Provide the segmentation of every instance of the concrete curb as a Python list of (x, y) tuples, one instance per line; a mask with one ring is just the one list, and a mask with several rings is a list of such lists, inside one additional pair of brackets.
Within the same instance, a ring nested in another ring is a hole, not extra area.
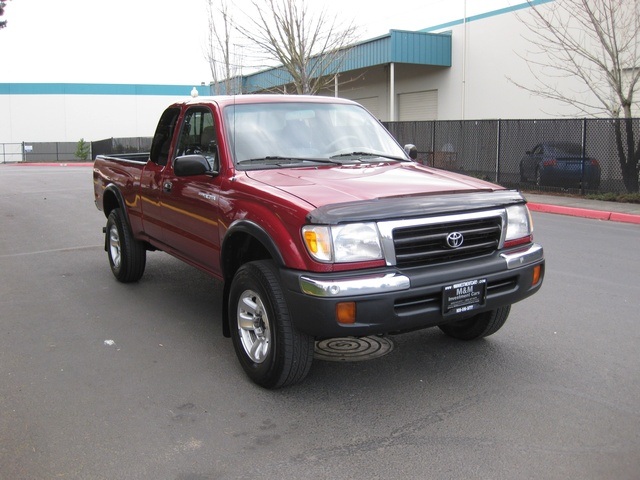
[(584, 218), (635, 224), (640, 225), (640, 215), (622, 213), (618, 212), (605, 211), (563, 206), (535, 203), (528, 203), (529, 210), (539, 212), (565, 215)]

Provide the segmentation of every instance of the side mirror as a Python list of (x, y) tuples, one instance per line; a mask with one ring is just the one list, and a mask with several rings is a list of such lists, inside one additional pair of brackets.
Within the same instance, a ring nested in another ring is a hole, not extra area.
[(405, 152), (407, 153), (412, 160), (416, 160), (418, 156), (418, 151), (416, 146), (412, 144), (406, 144), (404, 147)]
[(209, 164), (205, 157), (201, 155), (186, 155), (175, 158), (173, 164), (173, 169), (176, 176), (189, 176), (202, 175), (211, 172)]

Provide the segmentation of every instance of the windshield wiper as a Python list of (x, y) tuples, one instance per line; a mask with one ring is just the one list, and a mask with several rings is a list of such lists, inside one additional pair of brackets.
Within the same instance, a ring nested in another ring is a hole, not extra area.
[(249, 163), (260, 163), (258, 162), (273, 163), (277, 165), (281, 163), (295, 163), (308, 162), (325, 163), (336, 164), (337, 162), (324, 158), (291, 157), (281, 156), (267, 156), (261, 157), (241, 160), (237, 162), (238, 164)]
[(384, 153), (365, 152), (357, 151), (353, 151), (355, 152), (346, 153), (335, 155), (329, 158), (357, 157), (373, 157), (384, 158), (399, 161), (406, 161), (406, 158), (384, 154)]

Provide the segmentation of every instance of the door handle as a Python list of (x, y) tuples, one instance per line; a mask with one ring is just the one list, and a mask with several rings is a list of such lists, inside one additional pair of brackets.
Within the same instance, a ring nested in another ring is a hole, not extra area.
[(163, 184), (163, 192), (168, 193), (170, 193), (172, 189), (173, 184), (169, 181), (165, 181)]

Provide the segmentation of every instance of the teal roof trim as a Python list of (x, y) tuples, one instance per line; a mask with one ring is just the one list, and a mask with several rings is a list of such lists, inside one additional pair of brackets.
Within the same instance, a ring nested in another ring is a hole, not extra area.
[(511, 6), (480, 14), (456, 20), (419, 30), (418, 31), (428, 33), (444, 29), (463, 24), (466, 20), (467, 23), (517, 11), (523, 9), (533, 7), (554, 1), (556, 0), (531, 0), (531, 1), (516, 5)]
[[(0, 83), (0, 95), (118, 95), (159, 96), (183, 96), (188, 97), (194, 86), (190, 85), (146, 85), (124, 84), (94, 84), (72, 83)], [(209, 86), (196, 86), (200, 95), (210, 95), (210, 90)]]
[[(452, 40), (450, 35), (396, 30), (392, 30), (387, 34), (359, 43), (347, 49), (339, 67), (337, 73), (343, 73), (354, 70), (393, 63), (401, 63), (417, 65), (427, 65), (443, 67), (450, 67), (452, 59)], [(293, 77), (282, 67), (277, 67), (244, 76), (242, 80), (243, 90), (249, 92), (277, 87), (291, 82)], [(336, 72), (335, 65), (329, 65), (324, 71), (332, 73)]]

